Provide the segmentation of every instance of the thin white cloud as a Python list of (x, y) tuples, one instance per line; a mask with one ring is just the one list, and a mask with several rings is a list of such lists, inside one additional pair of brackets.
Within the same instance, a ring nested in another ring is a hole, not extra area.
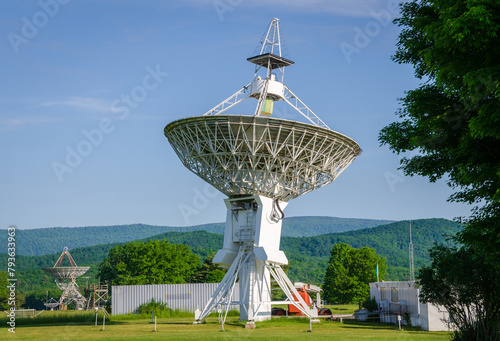
[(10, 119), (5, 119), (1, 121), (0, 122), (0, 126), (4, 127), (5, 128), (19, 128), (24, 127), (28, 125), (41, 124), (59, 121), (55, 119), (45, 118), (8, 118)]
[(102, 112), (107, 113), (112, 112), (112, 107), (109, 101), (97, 98), (85, 97), (73, 96), (67, 99), (40, 103), (40, 106), (48, 107), (53, 106), (67, 106), (75, 108), (98, 112)]
[[(376, 0), (287, 0), (276, 0), (272, 2), (277, 6), (282, 6), (285, 8), (289, 7), (291, 9), (299, 11), (324, 12), (328, 12), (334, 14), (358, 17), (370, 16), (370, 12), (383, 6), (384, 1)], [(262, 5), (266, 5), (270, 2), (258, 0)]]
[(182, 0), (182, 2), (191, 2), (201, 5), (220, 6), (220, 4), (230, 6), (235, 10), (240, 6), (248, 5), (255, 7), (277, 7), (282, 10), (289, 11), (326, 12), (334, 14), (356, 17), (370, 17), (374, 11), (380, 10), (388, 7), (390, 3), (396, 0), (275, 0), (271, 1), (267, 0), (242, 0), (238, 1), (216, 0)]

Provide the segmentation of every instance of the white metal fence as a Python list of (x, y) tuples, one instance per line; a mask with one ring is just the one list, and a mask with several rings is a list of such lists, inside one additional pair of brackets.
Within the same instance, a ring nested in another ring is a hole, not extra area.
[[(171, 284), (149, 285), (140, 285), (112, 286), (111, 292), (112, 302), (112, 313), (116, 315), (136, 312), (138, 307), (142, 304), (149, 302), (153, 299), (159, 302), (163, 302), (167, 304), (169, 308), (193, 312), (197, 309), (203, 310), (203, 309), (217, 287), (219, 283), (198, 283), (194, 284)], [(235, 283), (233, 301), (239, 301), (239, 283)]]

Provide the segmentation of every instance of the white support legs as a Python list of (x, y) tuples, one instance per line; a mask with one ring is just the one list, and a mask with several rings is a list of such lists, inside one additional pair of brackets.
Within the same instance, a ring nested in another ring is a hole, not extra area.
[[(289, 303), (293, 304), (306, 316), (312, 318), (317, 317), (317, 310), (309, 308), (279, 264), (271, 264), (257, 265), (254, 269), (254, 271), (247, 271), (252, 267), (252, 263), (256, 266), (255, 258), (252, 251), (242, 251), (238, 255), (233, 264), (226, 274), (211, 298), (197, 319), (197, 321), (203, 320), (212, 312), (219, 307), (222, 315), (221, 323), (224, 324), (227, 314), (232, 305), (240, 305), (240, 321), (259, 321), (266, 320), (271, 318), (271, 304), (276, 304)], [(271, 286), (270, 277), (272, 277), (278, 284), (287, 297), (287, 302), (273, 302), (271, 299)], [(234, 287), (238, 277), (240, 288), (240, 299), (234, 298)], [(252, 277), (255, 278), (252, 282)]]
[[(279, 302), (294, 304), (306, 316), (314, 317), (314, 315), (281, 268), (281, 265), (289, 264), (287, 258), (279, 248), (281, 233), (281, 220), (276, 215), (275, 203), (273, 199), (261, 196), (252, 196), (250, 197), (226, 199), (226, 205), (228, 209), (223, 247), (214, 258), (214, 263), (225, 264), (230, 268), (209, 301), (199, 316), (197, 316), (197, 321), (201, 321), (217, 308), (221, 309), (223, 316), (221, 320), (223, 324), (228, 312), (232, 306), (238, 305), (240, 309), (240, 321), (263, 321), (271, 318), (271, 277), (275, 280), (288, 298), (287, 302)], [(237, 281), (239, 285), (239, 297), (235, 297), (234, 288)], [(281, 203), (282, 210), (287, 203)]]
[(302, 297), (298, 292), (293, 284), (279, 265), (271, 264), (267, 266), (270, 270), (271, 274), (287, 297), (288, 301), (296, 307), (306, 316), (310, 317), (310, 318), (318, 316), (316, 309), (310, 309)]

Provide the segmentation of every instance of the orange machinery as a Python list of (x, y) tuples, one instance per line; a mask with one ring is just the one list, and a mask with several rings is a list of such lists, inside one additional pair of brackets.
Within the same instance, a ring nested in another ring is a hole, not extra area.
[[(302, 298), (304, 300), (308, 307), (310, 307), (313, 305), (313, 301), (308, 293), (306, 287), (308, 286), (307, 284), (301, 285), (298, 289), (297, 286), (298, 283), (296, 283), (295, 282), (298, 293)], [(294, 305), (289, 303), (288, 307), (288, 311), (289, 315), (293, 315), (304, 316), (304, 314)], [(298, 301), (298, 299), (292, 291), (292, 295), (295, 301)]]

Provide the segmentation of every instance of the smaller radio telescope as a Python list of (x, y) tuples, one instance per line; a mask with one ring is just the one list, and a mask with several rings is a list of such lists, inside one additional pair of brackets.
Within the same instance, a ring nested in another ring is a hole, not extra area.
[[(86, 299), (78, 290), (78, 284), (76, 283), (76, 279), (86, 273), (90, 267), (79, 267), (73, 259), (69, 252), (67, 247), (64, 247), (64, 250), (52, 268), (43, 268), (42, 270), (53, 277), (55, 277), (55, 282), (58, 288), (63, 291), (58, 303), (59, 307), (67, 306), (72, 302), (74, 302), (76, 309), (81, 310), (86, 307)], [(70, 264), (70, 267), (62, 266), (65, 257), (67, 257)], [(53, 309), (55, 304), (50, 304)]]
[[(247, 60), (256, 65), (253, 81), (203, 115), (177, 120), (167, 125), (164, 130), (165, 135), (185, 167), (229, 197), (225, 201), (227, 212), (223, 247), (214, 257), (213, 262), (230, 268), (202, 312), (194, 318), (199, 322), (216, 309), (222, 311), (222, 324), (231, 305), (240, 305), (240, 320), (250, 322), (271, 319), (271, 304), (294, 304), (305, 316), (317, 317), (317, 310), (309, 308), (282, 269), (289, 262), (280, 248), (281, 229), (284, 208), (289, 200), (329, 184), (360, 154), (361, 150), (357, 143), (348, 137), (332, 130), (317, 116), (283, 83), (284, 68), (295, 63), (282, 56), (282, 40), (278, 19), (274, 18), (268, 26), (255, 55)], [(275, 102), (284, 101), (298, 113), (303, 122), (272, 117)], [(247, 98), (257, 100), (256, 108), (245, 114), (227, 114)], [(289, 299), (283, 301), (271, 301), (271, 276)], [(234, 285), (239, 280), (240, 296), (238, 300), (233, 297)]]

